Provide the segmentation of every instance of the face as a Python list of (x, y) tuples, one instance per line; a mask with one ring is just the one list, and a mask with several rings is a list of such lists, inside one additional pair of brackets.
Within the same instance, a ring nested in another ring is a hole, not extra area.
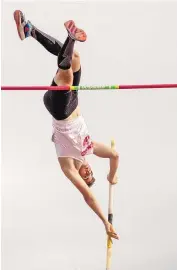
[(80, 175), (87, 185), (91, 184), (92, 183), (94, 179), (93, 177), (93, 173), (89, 164), (87, 163), (83, 164), (82, 164), (79, 170), (79, 173)]

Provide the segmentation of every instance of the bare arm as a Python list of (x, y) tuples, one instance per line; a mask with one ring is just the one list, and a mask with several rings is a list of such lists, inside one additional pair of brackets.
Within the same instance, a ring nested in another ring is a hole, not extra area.
[(109, 175), (110, 179), (114, 179), (116, 177), (116, 173), (118, 168), (119, 158), (118, 154), (115, 150), (110, 147), (107, 146), (101, 143), (95, 142), (93, 142), (93, 153), (97, 156), (103, 158), (109, 158), (110, 160), (110, 170)]
[(69, 168), (65, 170), (63, 170), (63, 171), (66, 176), (75, 186), (82, 194), (86, 202), (90, 207), (99, 217), (103, 222), (104, 224), (107, 223), (107, 220), (104, 215), (96, 199), (92, 193), (90, 189), (87, 185), (83, 180), (76, 169), (74, 168)]
[(86, 202), (89, 206), (99, 217), (102, 221), (105, 227), (107, 234), (111, 237), (116, 238), (114, 239), (119, 239), (119, 237), (115, 231), (113, 227), (108, 221), (104, 215), (96, 199), (92, 193), (89, 188), (83, 180), (76, 169), (74, 168), (63, 169), (63, 171), (66, 176), (75, 186), (82, 194)]

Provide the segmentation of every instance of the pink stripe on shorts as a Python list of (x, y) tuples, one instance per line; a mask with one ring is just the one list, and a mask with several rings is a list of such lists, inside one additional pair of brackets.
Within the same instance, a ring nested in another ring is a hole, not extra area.
[(53, 131), (52, 140), (55, 144), (56, 151), (58, 157), (71, 157), (82, 162), (85, 160), (85, 155), (93, 154), (93, 144), (83, 117), (81, 116), (80, 116), (73, 120), (57, 120), (53, 118)]

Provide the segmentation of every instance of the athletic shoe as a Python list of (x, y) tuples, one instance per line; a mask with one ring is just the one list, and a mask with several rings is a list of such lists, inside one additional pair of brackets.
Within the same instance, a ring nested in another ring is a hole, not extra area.
[(24, 14), (19, 10), (16, 10), (14, 13), (14, 19), (16, 23), (18, 34), (21, 40), (23, 40), (28, 37), (31, 36), (32, 24), (28, 21), (26, 22)]
[(86, 41), (87, 37), (86, 33), (81, 29), (77, 28), (74, 22), (75, 21), (70, 20), (66, 22), (65, 21), (64, 25), (67, 31), (69, 36), (73, 39), (77, 41), (83, 42)]

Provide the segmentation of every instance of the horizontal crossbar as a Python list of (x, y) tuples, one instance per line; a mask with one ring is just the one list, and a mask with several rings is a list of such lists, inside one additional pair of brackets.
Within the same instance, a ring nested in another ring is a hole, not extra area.
[(177, 88), (177, 84), (140, 84), (136, 85), (108, 85), (102, 86), (104, 85), (92, 86), (1, 86), (1, 90), (61, 90), (59, 91), (64, 90), (111, 90), (130, 89), (142, 89), (161, 88)]

